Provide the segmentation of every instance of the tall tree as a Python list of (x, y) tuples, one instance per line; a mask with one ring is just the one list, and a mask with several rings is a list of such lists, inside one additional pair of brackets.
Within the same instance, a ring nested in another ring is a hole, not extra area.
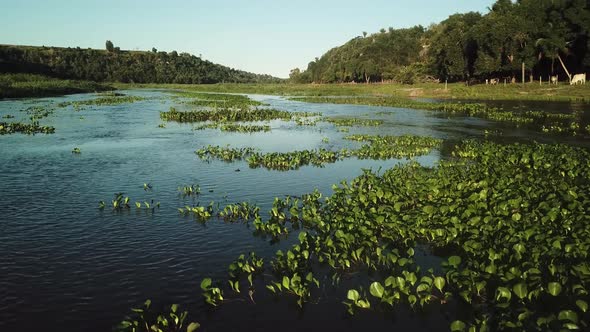
[(109, 52), (113, 52), (114, 50), (114, 44), (109, 40), (107, 40), (105, 44), (106, 48), (107, 51)]
[(474, 12), (470, 12), (465, 14), (454, 14), (440, 24), (432, 38), (431, 43), (432, 65), (438, 77), (451, 80), (469, 79), (474, 74), (478, 51), (478, 45), (474, 33), (473, 27), (476, 26), (481, 19), (481, 14)]

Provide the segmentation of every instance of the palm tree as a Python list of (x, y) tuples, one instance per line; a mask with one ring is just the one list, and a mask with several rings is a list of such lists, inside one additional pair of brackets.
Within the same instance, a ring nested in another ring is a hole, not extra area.
[[(571, 75), (564, 63), (560, 55), (560, 52), (567, 53), (568, 51), (568, 43), (565, 38), (560, 36), (556, 33), (552, 33), (546, 38), (538, 38), (535, 44), (539, 49), (539, 58), (543, 56), (548, 57), (552, 59), (551, 68), (551, 74), (554, 75), (554, 63), (555, 59), (558, 59), (562, 67), (568, 76), (571, 81)], [(549, 23), (550, 28), (553, 26)]]

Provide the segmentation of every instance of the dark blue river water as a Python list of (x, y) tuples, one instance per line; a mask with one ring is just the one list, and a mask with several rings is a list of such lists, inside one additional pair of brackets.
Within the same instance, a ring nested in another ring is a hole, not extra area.
[[(434, 165), (458, 139), (481, 135), (500, 126), (481, 119), (458, 117), (447, 118), (425, 111), (378, 107), (301, 103), (270, 96), (250, 96), (276, 108), (292, 111), (320, 112), (326, 116), (345, 115), (384, 119), (385, 126), (370, 128), (351, 128), (350, 133), (340, 133), (331, 124), (321, 123), (313, 127), (280, 121), (271, 121), (272, 132), (249, 134), (227, 133), (216, 130), (192, 130), (192, 126), (169, 123), (161, 129), (159, 113), (173, 106), (182, 109), (166, 91), (137, 90), (123, 93), (147, 97), (144, 101), (113, 106), (88, 106), (80, 111), (55, 106), (60, 102), (95, 98), (93, 94), (41, 99), (0, 101), (0, 117), (11, 113), (16, 121), (27, 117), (22, 110), (35, 105), (46, 105), (56, 111), (40, 123), (56, 127), (56, 134), (30, 136), (18, 134), (0, 137), (0, 331), (109, 331), (135, 306), (150, 298), (159, 306), (178, 302), (191, 313), (190, 319), (201, 322), (203, 331), (314, 330), (329, 328), (335, 330), (388, 330), (410, 326), (415, 330), (446, 330), (448, 325), (444, 312), (437, 312), (432, 319), (408, 312), (399, 312), (394, 315), (366, 312), (352, 318), (346, 316), (341, 294), (327, 294), (316, 304), (309, 304), (300, 312), (293, 301), (260, 298), (257, 304), (241, 300), (229, 301), (213, 312), (203, 304), (198, 285), (203, 278), (226, 279), (228, 266), (239, 254), (254, 251), (266, 258), (293, 243), (294, 237), (273, 245), (266, 239), (252, 236), (252, 230), (243, 225), (225, 223), (214, 218), (204, 225), (178, 213), (177, 208), (197, 202), (206, 205), (213, 201), (221, 204), (247, 201), (261, 205), (264, 216), (275, 197), (308, 193), (316, 188), (326, 195), (330, 194), (332, 185), (358, 176), (364, 168), (387, 168), (406, 160), (377, 161), (349, 159), (322, 168), (304, 167), (296, 171), (284, 172), (248, 168), (246, 163), (203, 162), (193, 152), (209, 144), (239, 147), (253, 146), (265, 151), (288, 151), (323, 147), (337, 149), (357, 144), (342, 139), (345, 135), (358, 133), (407, 134), (430, 136), (446, 139), (442, 149), (416, 159), (424, 165)], [(134, 201), (160, 201), (160, 209), (116, 213), (107, 208), (101, 211), (97, 207), (100, 200), (109, 203), (115, 192), (123, 192)], [(180, 196), (177, 187), (198, 183), (203, 192), (195, 201)], [(506, 137), (545, 139), (525, 130), (510, 129), (503, 132)], [(144, 191), (143, 183), (151, 183), (153, 191)], [(74, 147), (80, 148), (81, 154), (71, 154)]]

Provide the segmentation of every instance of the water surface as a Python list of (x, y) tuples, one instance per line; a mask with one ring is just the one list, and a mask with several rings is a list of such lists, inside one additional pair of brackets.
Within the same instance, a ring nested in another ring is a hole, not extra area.
[[(312, 104), (290, 101), (280, 97), (253, 95), (254, 99), (288, 111), (320, 112), (325, 116), (353, 116), (385, 120), (384, 126), (351, 128), (349, 133), (338, 132), (332, 124), (322, 123), (312, 127), (281, 121), (271, 121), (272, 132), (249, 134), (227, 133), (216, 130), (192, 130), (193, 125), (170, 123), (160, 129), (159, 113), (173, 106), (183, 109), (166, 91), (135, 90), (123, 93), (143, 96), (149, 99), (129, 104), (110, 106), (90, 106), (78, 112), (71, 107), (57, 108), (56, 103), (94, 98), (94, 93), (55, 98), (0, 101), (0, 115), (13, 114), (16, 121), (28, 118), (21, 110), (34, 105), (56, 107), (55, 112), (40, 123), (56, 127), (56, 134), (27, 136), (18, 134), (0, 137), (0, 331), (108, 331), (136, 306), (149, 297), (157, 305), (179, 303), (191, 312), (191, 319), (199, 321), (205, 331), (308, 330), (332, 329), (354, 331), (371, 326), (371, 330), (448, 330), (448, 315), (441, 309), (427, 316), (402, 310), (392, 313), (366, 312), (352, 318), (347, 317), (341, 301), (346, 294), (328, 289), (317, 304), (309, 304), (299, 311), (292, 299), (280, 300), (255, 296), (258, 302), (229, 301), (213, 312), (203, 305), (199, 285), (204, 276), (223, 281), (227, 276), (227, 267), (239, 254), (254, 251), (266, 258), (294, 243), (294, 236), (278, 243), (254, 236), (250, 228), (213, 219), (204, 225), (178, 213), (177, 208), (188, 204), (231, 203), (246, 201), (260, 205), (265, 216), (275, 197), (308, 193), (316, 188), (326, 195), (330, 195), (332, 185), (359, 176), (363, 169), (385, 169), (408, 160), (380, 161), (349, 159), (319, 168), (309, 166), (290, 172), (250, 169), (245, 162), (228, 163), (199, 160), (193, 151), (208, 145), (254, 146), (266, 152), (322, 148), (337, 149), (359, 145), (341, 138), (349, 134), (423, 135), (444, 139), (443, 148), (415, 160), (430, 167), (446, 156), (454, 144), (464, 138), (485, 136), (485, 131), (502, 130), (504, 140), (576, 141), (581, 144), (580, 139), (554, 137), (475, 118), (446, 116), (433, 112), (395, 108), (352, 105)], [(97, 209), (98, 200), (109, 202), (116, 192), (123, 192), (134, 201), (162, 202), (154, 212), (134, 209), (120, 213)], [(180, 197), (177, 187), (198, 183), (203, 194), (196, 199)], [(424, 251), (422, 260), (437, 262), (437, 258)], [(348, 276), (343, 283), (355, 284), (355, 276)], [(153, 191), (144, 191), (143, 183), (151, 183)], [(81, 149), (80, 155), (70, 153), (75, 146)]]

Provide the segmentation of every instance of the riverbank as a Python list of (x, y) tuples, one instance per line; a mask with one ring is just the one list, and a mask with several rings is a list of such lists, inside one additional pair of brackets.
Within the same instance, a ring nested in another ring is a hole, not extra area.
[(26, 74), (0, 74), (0, 99), (13, 98), (40, 97), (56, 96), (70, 94), (105, 91), (115, 89), (107, 84), (94, 82), (73, 80), (64, 80), (40, 75)]
[(423, 98), (447, 100), (461, 99), (476, 100), (571, 101), (590, 102), (590, 86), (586, 85), (571, 86), (565, 83), (553, 85), (535, 83), (498, 85), (479, 85), (467, 86), (462, 83), (454, 83), (446, 85), (433, 83), (412, 85), (392, 84), (237, 84), (226, 83), (222, 84), (144, 84), (122, 83), (101, 83), (88, 81), (64, 80), (40, 75), (26, 74), (0, 74), (0, 99), (10, 98), (41, 97), (80, 93), (104, 91), (116, 89), (178, 89), (190, 91), (228, 93), (239, 93), (290, 96), (346, 96), (365, 97), (369, 96), (411, 98)]
[(565, 101), (581, 101), (590, 102), (590, 85), (571, 86), (565, 83), (554, 85), (545, 84), (541, 85), (537, 83), (497, 85), (480, 85), (466, 86), (462, 83), (449, 84), (445, 90), (445, 84), (437, 84), (433, 83), (409, 85), (393, 84), (223, 84), (201, 85), (167, 84), (132, 84), (114, 83), (113, 85), (120, 89), (147, 88), (160, 88), (210, 92), (231, 93), (241, 93), (292, 96), (382, 96), (412, 98), (459, 99), (480, 100), (536, 100)]

